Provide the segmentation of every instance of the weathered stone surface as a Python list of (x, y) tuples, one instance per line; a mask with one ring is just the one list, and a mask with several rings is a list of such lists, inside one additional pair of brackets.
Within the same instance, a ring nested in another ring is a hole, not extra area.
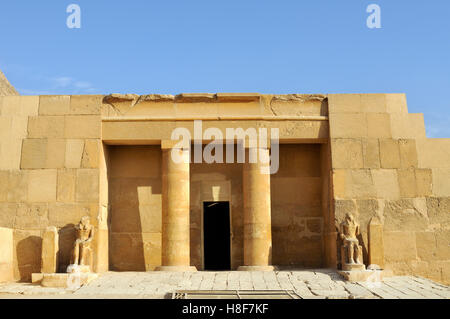
[(368, 238), (369, 246), (369, 258), (368, 263), (373, 265), (377, 265), (383, 269), (384, 267), (384, 251), (383, 230), (383, 226), (380, 219), (378, 217), (374, 217), (369, 224), (368, 234), (369, 240)]
[(44, 116), (40, 115), (42, 116), (29, 117), (28, 130), (28, 138), (64, 138), (64, 116)]
[(0, 227), (0, 283), (13, 281), (13, 275), (14, 263), (13, 259), (14, 255), (13, 250), (14, 249), (13, 242), (13, 230), (9, 228), (4, 228)]
[(96, 115), (100, 114), (102, 102), (104, 97), (101, 95), (72, 95), (70, 101), (70, 114), (83, 115)]
[(380, 141), (380, 155), (381, 167), (389, 169), (400, 168), (400, 155), (399, 151), (398, 142), (397, 140), (389, 139), (383, 139), (381, 140)]
[(367, 116), (367, 130), (369, 138), (392, 138), (391, 130), (391, 126), (390, 115), (385, 113), (368, 113)]
[(40, 96), (39, 109), (39, 115), (64, 115), (69, 113), (70, 107), (70, 96), (55, 96), (49, 95), (47, 96)]
[(332, 139), (332, 148), (333, 152), (332, 159), (332, 164), (334, 168), (363, 168), (363, 151), (360, 139)]
[(384, 229), (391, 231), (420, 231), (425, 230), (428, 226), (429, 220), (427, 211), (426, 198), (415, 198), (413, 199), (389, 200), (385, 202), (384, 213)]
[(0, 71), (0, 96), (7, 95), (19, 95), (18, 93), (15, 89), (9, 82), (1, 70)]
[(379, 140), (377, 139), (362, 139), (362, 146), (363, 156), (364, 168), (370, 168), (375, 169), (380, 168), (380, 161)]
[(65, 138), (75, 139), (80, 138), (82, 139), (87, 138), (100, 138), (101, 132), (101, 121), (100, 116), (92, 115), (81, 115), (77, 116), (65, 116)]
[(81, 169), (77, 171), (76, 197), (76, 202), (97, 202), (99, 198), (99, 171), (96, 169)]
[(56, 201), (56, 194), (57, 174), (57, 170), (33, 170), (29, 172), (28, 181), (28, 201), (38, 203), (48, 202), (52, 202)]
[(371, 170), (373, 181), (376, 191), (376, 197), (382, 199), (400, 199), (400, 190), (398, 180), (398, 171), (391, 169), (380, 169), (378, 170)]
[(42, 254), (41, 261), (42, 265), (41, 269), (41, 273), (47, 274), (52, 273), (56, 273), (58, 269), (58, 260), (59, 242), (58, 231), (56, 227), (52, 226), (46, 229), (43, 236), (42, 245)]

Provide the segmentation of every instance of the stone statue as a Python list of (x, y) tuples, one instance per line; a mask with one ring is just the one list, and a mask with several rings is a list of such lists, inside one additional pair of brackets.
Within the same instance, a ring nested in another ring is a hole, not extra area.
[(348, 213), (343, 221), (340, 225), (340, 229), (339, 231), (342, 242), (341, 253), (342, 269), (345, 271), (366, 269), (363, 263), (362, 246), (359, 245), (359, 241), (357, 237), (360, 233), (360, 226), (355, 220), (352, 214)]
[(72, 256), (72, 264), (68, 267), (67, 272), (74, 272), (78, 271), (83, 272), (91, 272), (92, 256), (92, 250), (91, 245), (94, 235), (94, 227), (90, 223), (90, 219), (87, 215), (81, 219), (80, 223), (76, 227), (76, 242), (75, 240)]

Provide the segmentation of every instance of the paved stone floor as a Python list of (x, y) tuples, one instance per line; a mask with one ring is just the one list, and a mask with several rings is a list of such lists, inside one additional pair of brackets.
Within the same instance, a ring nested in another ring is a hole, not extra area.
[(55, 288), (46, 288), (34, 285), (20, 283), (0, 284), (0, 298), (170, 298), (172, 293), (178, 290), (287, 290), (294, 291), (297, 296), (307, 299), (329, 298), (348, 299), (358, 298), (417, 299), (435, 298), (444, 299), (450, 299), (450, 287), (445, 286), (419, 277), (387, 277), (383, 283), (350, 283), (342, 280), (338, 274), (331, 270), (322, 270), (263, 272), (206, 272), (184, 273), (154, 272), (124, 272), (120, 273), (114, 272), (103, 274), (97, 279), (87, 285), (75, 290)]

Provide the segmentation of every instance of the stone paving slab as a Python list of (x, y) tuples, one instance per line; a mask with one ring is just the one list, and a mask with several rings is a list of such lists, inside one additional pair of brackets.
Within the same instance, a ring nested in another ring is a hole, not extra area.
[(425, 298), (442, 299), (450, 299), (450, 288), (446, 286), (423, 278), (410, 276), (386, 278), (383, 283), (372, 283), (366, 282), (354, 283), (346, 282), (333, 270), (322, 269), (317, 270), (282, 271), (270, 272), (188, 272), (184, 273), (162, 272), (110, 272), (103, 274), (87, 285), (75, 290), (59, 288), (45, 288), (40, 286), (20, 283), (0, 284), (0, 298), (132, 298), (136, 299), (145, 298), (170, 298), (172, 293), (181, 290), (234, 290), (255, 290), (292, 291), (301, 298), (308, 299), (326, 298), (331, 299), (421, 299)]

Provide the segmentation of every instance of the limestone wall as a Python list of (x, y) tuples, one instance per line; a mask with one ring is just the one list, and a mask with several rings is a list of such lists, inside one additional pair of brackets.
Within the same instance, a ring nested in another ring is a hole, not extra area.
[(280, 168), (277, 174), (271, 175), (272, 219), (273, 264), (283, 266), (322, 267), (324, 259), (323, 252), (323, 225), (322, 202), (322, 173), (320, 157), (321, 145), (317, 144), (280, 145)]
[(69, 256), (74, 236), (73, 225), (78, 222), (83, 215), (91, 215), (94, 225), (98, 227), (99, 205), (99, 154), (101, 145), (100, 134), (100, 113), (102, 96), (7, 96), (0, 99), (0, 226), (14, 229), (14, 277), (18, 280), (30, 280), (32, 272), (40, 272), (42, 235), (47, 226), (57, 226), (60, 233), (60, 259), (62, 268), (69, 263)]
[(385, 267), (399, 274), (416, 274), (446, 283), (450, 282), (450, 139), (426, 139), (423, 114), (408, 114), (406, 98), (403, 94), (331, 94), (329, 98), (329, 115), (332, 157), (334, 199), (336, 223), (340, 223), (346, 212), (354, 212), (358, 216), (363, 232), (362, 237), (366, 261), (368, 252), (367, 227), (371, 217), (378, 216), (383, 222)]
[(161, 264), (161, 218), (162, 214), (161, 205), (162, 201), (161, 196), (162, 189), (161, 168), (161, 161), (162, 155), (160, 146), (110, 146), (109, 150), (110, 162), (110, 203), (111, 207), (110, 222), (110, 269), (118, 271), (150, 271)]
[[(74, 235), (73, 227), (82, 216), (90, 215), (96, 228), (95, 249), (95, 271), (108, 271), (110, 263), (120, 270), (151, 270), (160, 263), (160, 139), (169, 139), (174, 127), (183, 126), (192, 131), (194, 118), (201, 115), (204, 127), (279, 127), (282, 142), (280, 172), (272, 177), (273, 264), (335, 267), (338, 256), (335, 228), (346, 212), (355, 212), (361, 222), (365, 261), (368, 254), (367, 227), (371, 217), (378, 216), (383, 224), (385, 265), (399, 274), (416, 274), (449, 283), (450, 258), (450, 139), (426, 139), (422, 114), (408, 114), (405, 95), (390, 94), (326, 96), (237, 94), (183, 94), (176, 97), (163, 95), (59, 96), (0, 96), (0, 226), (13, 230), (14, 279), (29, 280), (32, 272), (40, 272), (42, 236), (47, 226), (58, 226), (61, 271), (68, 262)], [(199, 230), (200, 200), (231, 199), (233, 220), (233, 268), (242, 264), (242, 227), (240, 223), (242, 175), (240, 166), (206, 167), (191, 165), (191, 260), (196, 266), (201, 265)], [(142, 143), (149, 146), (117, 146)], [(113, 251), (122, 252), (115, 257)]]

